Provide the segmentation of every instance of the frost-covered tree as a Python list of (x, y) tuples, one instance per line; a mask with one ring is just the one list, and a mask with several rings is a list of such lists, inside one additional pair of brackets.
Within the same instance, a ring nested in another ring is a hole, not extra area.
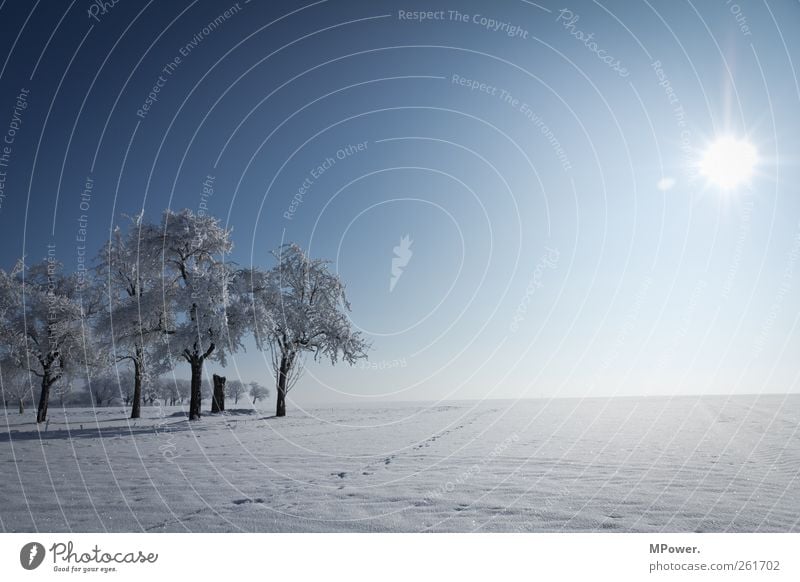
[(190, 380), (175, 377), (172, 375), (168, 375), (158, 378), (154, 382), (154, 391), (161, 403), (165, 405), (172, 405), (181, 404), (189, 398), (191, 390), (191, 384)]
[[(154, 380), (154, 390), (158, 398), (162, 404), (171, 406), (177, 404), (182, 398), (178, 383), (173, 377), (164, 377)], [(188, 390), (186, 392), (188, 395)]]
[(114, 401), (122, 399), (123, 395), (120, 389), (120, 382), (116, 375), (111, 373), (107, 373), (91, 380), (89, 389), (92, 405), (96, 407), (111, 406)]
[[(32, 384), (20, 365), (20, 350), (22, 346), (17, 337), (9, 336), (0, 345), (0, 388), (3, 400), (7, 406), (9, 400), (16, 402), (20, 414), (24, 413), (25, 400), (29, 397), (32, 401), (34, 397)], [(13, 313), (19, 308), (17, 275), (22, 266), (20, 261), (10, 273), (0, 269), (0, 327), (4, 332), (9, 331)]]
[(260, 349), (268, 348), (271, 354), (277, 393), (276, 416), (286, 416), (285, 398), (302, 371), (304, 353), (311, 353), (315, 360), (328, 359), (332, 365), (342, 360), (352, 365), (360, 358), (364, 358), (369, 347), (359, 331), (354, 330), (347, 313), (351, 309), (345, 294), (345, 286), (338, 276), (328, 269), (329, 261), (309, 258), (299, 246), (290, 243), (272, 252), (278, 263), (268, 274), (249, 271), (256, 342)]
[(148, 229), (147, 242), (162, 260), (162, 292), (175, 316), (175, 325), (168, 338), (168, 348), (172, 357), (181, 357), (191, 366), (191, 391), (189, 413), (190, 420), (198, 420), (200, 416), (203, 364), (210, 358), (224, 365), (227, 354), (242, 348), (242, 339), (248, 327), (243, 303), (237, 293), (239, 272), (223, 260), (232, 249), (231, 232), (220, 225), (217, 219), (207, 215), (199, 216), (185, 209), (178, 212), (168, 210), (164, 212), (160, 226)]
[[(9, 401), (14, 402), (18, 408), (19, 414), (24, 414), (25, 410), (25, 402), (29, 399), (32, 401), (34, 397), (32, 386), (27, 375), (23, 374), (21, 369), (6, 351), (0, 358), (0, 393), (4, 402), (8, 405)], [(3, 346), (7, 345), (4, 341)]]
[(170, 303), (162, 293), (160, 256), (153, 250), (155, 227), (144, 222), (142, 214), (130, 218), (130, 225), (125, 233), (117, 226), (98, 256), (97, 275), (104, 288), (105, 309), (98, 321), (97, 329), (112, 347), (111, 359), (116, 363), (129, 362), (133, 370), (133, 390), (131, 400), (131, 419), (140, 418), (144, 382), (148, 374), (152, 377), (163, 371), (166, 354), (164, 336), (172, 332), (173, 319), (170, 310)]
[(37, 423), (46, 421), (51, 388), (68, 373), (69, 368), (89, 364), (96, 353), (92, 345), (88, 318), (96, 306), (90, 292), (85, 295), (77, 276), (64, 274), (60, 263), (51, 256), (41, 262), (28, 267), (20, 261), (11, 273), (0, 270), (0, 329), (5, 345), (5, 355), (26, 372), (38, 378), (41, 386), (37, 412)]
[(173, 381), (175, 385), (176, 389), (178, 393), (179, 403), (183, 404), (184, 401), (188, 401), (190, 397), (191, 393), (191, 381), (183, 379), (178, 379)]
[(226, 383), (225, 389), (226, 397), (234, 399), (234, 404), (238, 404), (239, 398), (248, 392), (248, 388), (246, 387), (244, 383), (239, 380), (231, 380)]
[(249, 394), (253, 401), (254, 407), (258, 401), (266, 399), (269, 395), (269, 389), (257, 382), (253, 381), (248, 384), (249, 388)]
[(75, 394), (75, 388), (73, 383), (67, 379), (63, 378), (53, 386), (51, 390), (51, 397), (57, 397), (59, 404), (63, 409), (66, 405), (67, 401)]

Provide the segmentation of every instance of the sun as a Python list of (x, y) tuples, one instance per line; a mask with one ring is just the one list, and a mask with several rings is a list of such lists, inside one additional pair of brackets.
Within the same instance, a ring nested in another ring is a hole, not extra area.
[(754, 145), (746, 140), (730, 136), (725, 136), (717, 139), (710, 144), (702, 155), (699, 164), (699, 172), (712, 184), (724, 190), (731, 190), (750, 181), (759, 158)]

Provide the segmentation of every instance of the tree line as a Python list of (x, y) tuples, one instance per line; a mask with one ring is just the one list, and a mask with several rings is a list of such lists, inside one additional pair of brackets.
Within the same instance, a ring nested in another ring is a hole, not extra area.
[[(72, 382), (65, 382), (55, 385), (51, 392), (50, 398), (56, 400), (60, 406), (100, 407), (123, 406), (130, 409), (134, 398), (133, 384), (124, 377), (120, 379), (117, 374), (111, 372), (98, 377), (93, 377), (90, 386), (76, 387)], [(189, 379), (166, 377), (155, 378), (141, 394), (141, 405), (155, 405), (159, 403), (168, 406), (181, 405), (189, 400), (191, 384)], [(226, 381), (224, 388), (224, 394), (227, 399), (232, 400), (234, 405), (238, 405), (240, 400), (250, 402), (255, 405), (269, 397), (270, 393), (269, 389), (257, 381), (245, 382), (235, 379)], [(25, 402), (31, 392), (29, 386), (24, 381), (17, 384), (10, 385), (4, 390), (2, 402), (6, 408), (17, 406), (21, 415), (25, 410)], [(211, 386), (204, 382), (202, 386), (202, 400), (209, 400), (213, 397)]]
[[(352, 364), (365, 357), (370, 345), (351, 324), (344, 283), (329, 267), (329, 261), (310, 258), (297, 244), (285, 244), (272, 252), (276, 265), (268, 269), (254, 266), (243, 268), (227, 259), (233, 248), (232, 231), (222, 226), (217, 218), (187, 210), (164, 210), (159, 223), (146, 220), (143, 213), (128, 218), (126, 228), (116, 227), (97, 255), (91, 271), (68, 274), (52, 254), (32, 265), (21, 258), (11, 270), (0, 269), (0, 380), (4, 400), (16, 397), (20, 404), (35, 382), (39, 387), (36, 422), (46, 422), (50, 398), (81, 378), (96, 403), (91, 384), (102, 381), (114, 367), (124, 366), (129, 373), (131, 418), (140, 418), (146, 385), (153, 395), (160, 376), (184, 362), (190, 369), (187, 394), (190, 420), (200, 419), (203, 390), (202, 373), (207, 360), (226, 366), (227, 357), (243, 348), (244, 338), (252, 336), (258, 349), (269, 353), (276, 389), (276, 416), (286, 416), (286, 397), (302, 372), (305, 357)], [(265, 397), (263, 385), (250, 385), (240, 393), (242, 382), (221, 380), (219, 388), (237, 401), (246, 391), (257, 400)], [(182, 402), (184, 395), (172, 395), (167, 401)]]

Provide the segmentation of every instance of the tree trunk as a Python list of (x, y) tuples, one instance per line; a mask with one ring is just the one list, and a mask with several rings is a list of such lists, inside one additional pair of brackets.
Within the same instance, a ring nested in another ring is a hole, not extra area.
[(47, 421), (47, 415), (49, 399), (50, 389), (52, 382), (49, 369), (45, 369), (42, 377), (40, 398), (39, 400), (37, 412), (37, 423), (41, 423)]
[(277, 392), (276, 415), (278, 417), (284, 417), (286, 414), (286, 407), (285, 402), (287, 383), (287, 378), (289, 370), (289, 361), (284, 355), (281, 359), (277, 382)]
[(201, 398), (202, 372), (203, 360), (198, 357), (194, 357), (191, 362), (191, 389), (189, 413), (189, 420), (199, 420), (201, 417)]
[(24, 399), (20, 398), (18, 403), (19, 405), (19, 414), (24, 414), (24, 405), (23, 400)]
[(212, 406), (211, 413), (217, 413), (225, 410), (225, 396), (224, 391), (226, 380), (226, 378), (215, 374), (213, 376), (213, 383), (214, 383), (212, 399)]
[(134, 364), (134, 389), (132, 403), (131, 419), (136, 419), (140, 418), (141, 412), (142, 388), (142, 377), (143, 355), (141, 346), (136, 346), (136, 356), (133, 360)]

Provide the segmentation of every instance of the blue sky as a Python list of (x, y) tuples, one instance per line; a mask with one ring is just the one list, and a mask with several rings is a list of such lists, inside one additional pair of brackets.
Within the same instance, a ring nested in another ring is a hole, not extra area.
[[(797, 392), (800, 206), (798, 194), (798, 39), (791, 33), (800, 13), (797, 3), (669, 2), (477, 3), (319, 2), (310, 4), (243, 2), (219, 19), (232, 2), (119, 3), (95, 19), (88, 16), (89, 2), (32, 4), (10, 0), (0, 8), (2, 55), (8, 55), (0, 77), (0, 131), (7, 132), (21, 89), (29, 92), (10, 155), (0, 213), (5, 268), (19, 256), (42, 257), (51, 243), (68, 269), (77, 266), (77, 221), (86, 214), (88, 245), (94, 253), (123, 213), (206, 206), (235, 229), (235, 262), (270, 266), (269, 250), (289, 239), (330, 260), (348, 285), (353, 321), (373, 341), (369, 367), (311, 366), (292, 396), (299, 402), (341, 400)], [(759, 159), (752, 181), (728, 192), (707, 183), (693, 166), (710, 142), (730, 134), (756, 145)], [(252, 346), (230, 363), (243, 378), (268, 380), (264, 359)], [(412, 240), (410, 257), (391, 290), (393, 250), (407, 234)], [(422, 22), (399, 15), (422, 10), (436, 13)], [(80, 201), (88, 177), (94, 185), (88, 206)], [(155, 86), (160, 89), (146, 114), (137, 116)], [(214, 195), (202, 196), (210, 175)], [(664, 191), (656, 186), (663, 177), (673, 185)]]

